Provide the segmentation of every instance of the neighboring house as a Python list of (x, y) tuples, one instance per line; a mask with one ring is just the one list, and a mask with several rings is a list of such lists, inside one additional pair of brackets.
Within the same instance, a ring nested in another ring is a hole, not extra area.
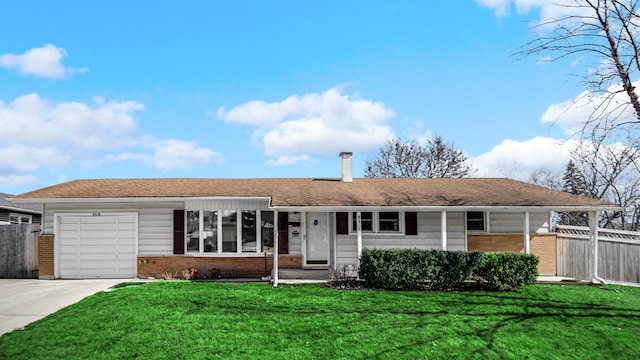
[(0, 193), (0, 225), (19, 224), (39, 224), (41, 217), (41, 203), (13, 203), (7, 199), (13, 197), (13, 195), (4, 193)]
[[(555, 235), (551, 232), (550, 211), (587, 211), (594, 218), (598, 211), (618, 209), (615, 205), (509, 179), (483, 178), (439, 179), (395, 179), (351, 178), (351, 153), (341, 153), (342, 178), (200, 179), (112, 179), (71, 181), (20, 195), (11, 200), (18, 202), (41, 202), (44, 209), (43, 233), (39, 240), (39, 273), (42, 278), (125, 278), (155, 276), (195, 267), (201, 276), (257, 276), (271, 273), (272, 268), (320, 269), (356, 263), (363, 248), (408, 248), (453, 250), (516, 251), (537, 254), (541, 259), (541, 273), (555, 273)], [(273, 279), (277, 284), (278, 274), (275, 270)]]

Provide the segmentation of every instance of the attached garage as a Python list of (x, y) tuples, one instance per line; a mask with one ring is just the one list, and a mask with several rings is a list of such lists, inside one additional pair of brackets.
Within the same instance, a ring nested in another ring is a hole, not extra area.
[(69, 279), (115, 278), (132, 278), (136, 276), (137, 266), (138, 213), (90, 213), (86, 214), (55, 214), (55, 239), (56, 278)]

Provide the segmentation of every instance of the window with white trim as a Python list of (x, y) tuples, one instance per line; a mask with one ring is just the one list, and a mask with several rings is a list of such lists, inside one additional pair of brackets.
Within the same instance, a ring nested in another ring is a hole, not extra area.
[(273, 247), (274, 239), (274, 213), (270, 211), (242, 210), (238, 209), (220, 209), (218, 210), (190, 210), (185, 212), (186, 222), (185, 240), (187, 253), (203, 253), (210, 254), (233, 253), (262, 253), (264, 247)]
[(30, 215), (11, 213), (9, 215), (9, 223), (12, 224), (28, 224), (32, 223), (32, 216)]
[(467, 211), (467, 218), (466, 222), (468, 231), (485, 231), (485, 212), (481, 211)]
[[(361, 231), (368, 233), (399, 233), (403, 231), (402, 220), (402, 212), (361, 212)], [(357, 233), (357, 212), (352, 212), (348, 215), (350, 216), (351, 229), (351, 233)]]
[[(361, 232), (374, 232), (374, 221), (373, 212), (361, 212)], [(357, 213), (353, 211), (352, 216), (352, 231), (355, 232), (357, 231)]]

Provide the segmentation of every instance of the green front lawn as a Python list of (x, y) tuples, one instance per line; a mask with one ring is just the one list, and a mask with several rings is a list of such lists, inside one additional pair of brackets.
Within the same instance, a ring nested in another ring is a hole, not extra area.
[(281, 286), (275, 289), (264, 283), (231, 284), (179, 281), (165, 281), (122, 287), (91, 296), (27, 327), (0, 337), (0, 359), (102, 359), (150, 358), (155, 359), (241, 358), (278, 359), (341, 358), (346, 359), (401, 358), (414, 359), (487, 358), (538, 359), (551, 358), (640, 359), (640, 288), (543, 285), (528, 286), (513, 292), (472, 292), (450, 293), (389, 291), (343, 291), (324, 288), (318, 285)]

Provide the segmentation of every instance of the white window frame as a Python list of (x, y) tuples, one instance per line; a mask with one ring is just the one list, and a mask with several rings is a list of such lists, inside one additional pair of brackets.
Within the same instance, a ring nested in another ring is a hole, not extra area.
[[(468, 232), (476, 233), (480, 233), (487, 232), (488, 226), (488, 212), (486, 211), (466, 211), (465, 214), (465, 226)], [(469, 213), (482, 213), (483, 219), (482, 218), (483, 223), (483, 227), (481, 230), (475, 229), (470, 229), (469, 226)]]
[[(185, 223), (185, 232), (184, 236), (185, 252), (186, 255), (210, 256), (239, 256), (264, 255), (262, 247), (262, 232), (259, 225), (262, 221), (262, 211), (273, 211), (266, 209), (225, 209), (219, 208), (217, 209), (211, 209), (189, 210), (185, 211), (185, 215), (184, 219)], [(223, 236), (222, 231), (222, 218), (224, 211), (236, 211), (237, 216), (236, 229), (237, 234), (236, 238), (237, 244), (235, 252), (222, 252), (222, 244)], [(256, 250), (252, 252), (242, 252), (242, 211), (255, 211)], [(217, 228), (217, 252), (204, 252), (204, 211), (216, 212), (217, 222), (216, 220)], [(188, 251), (188, 241), (186, 228), (188, 229), (188, 211), (199, 212), (199, 246), (198, 251)], [(274, 217), (276, 216), (274, 212)], [(275, 237), (275, 229), (274, 234)]]
[[(385, 235), (405, 235), (405, 222), (404, 211), (361, 211), (361, 213), (372, 213), (373, 230), (362, 230), (362, 234)], [(380, 213), (382, 212), (398, 213), (398, 231), (388, 231), (380, 230)], [(349, 211), (348, 214), (349, 234), (353, 235), (357, 234), (357, 230), (353, 228), (354, 216), (357, 211)]]
[[(9, 224), (31, 224), (33, 219), (32, 215), (27, 214), (11, 213), (9, 215)], [(14, 217), (18, 219), (13, 221), (12, 221), (12, 217)], [(29, 219), (27, 221), (23, 221), (24, 217), (25, 218)]]

